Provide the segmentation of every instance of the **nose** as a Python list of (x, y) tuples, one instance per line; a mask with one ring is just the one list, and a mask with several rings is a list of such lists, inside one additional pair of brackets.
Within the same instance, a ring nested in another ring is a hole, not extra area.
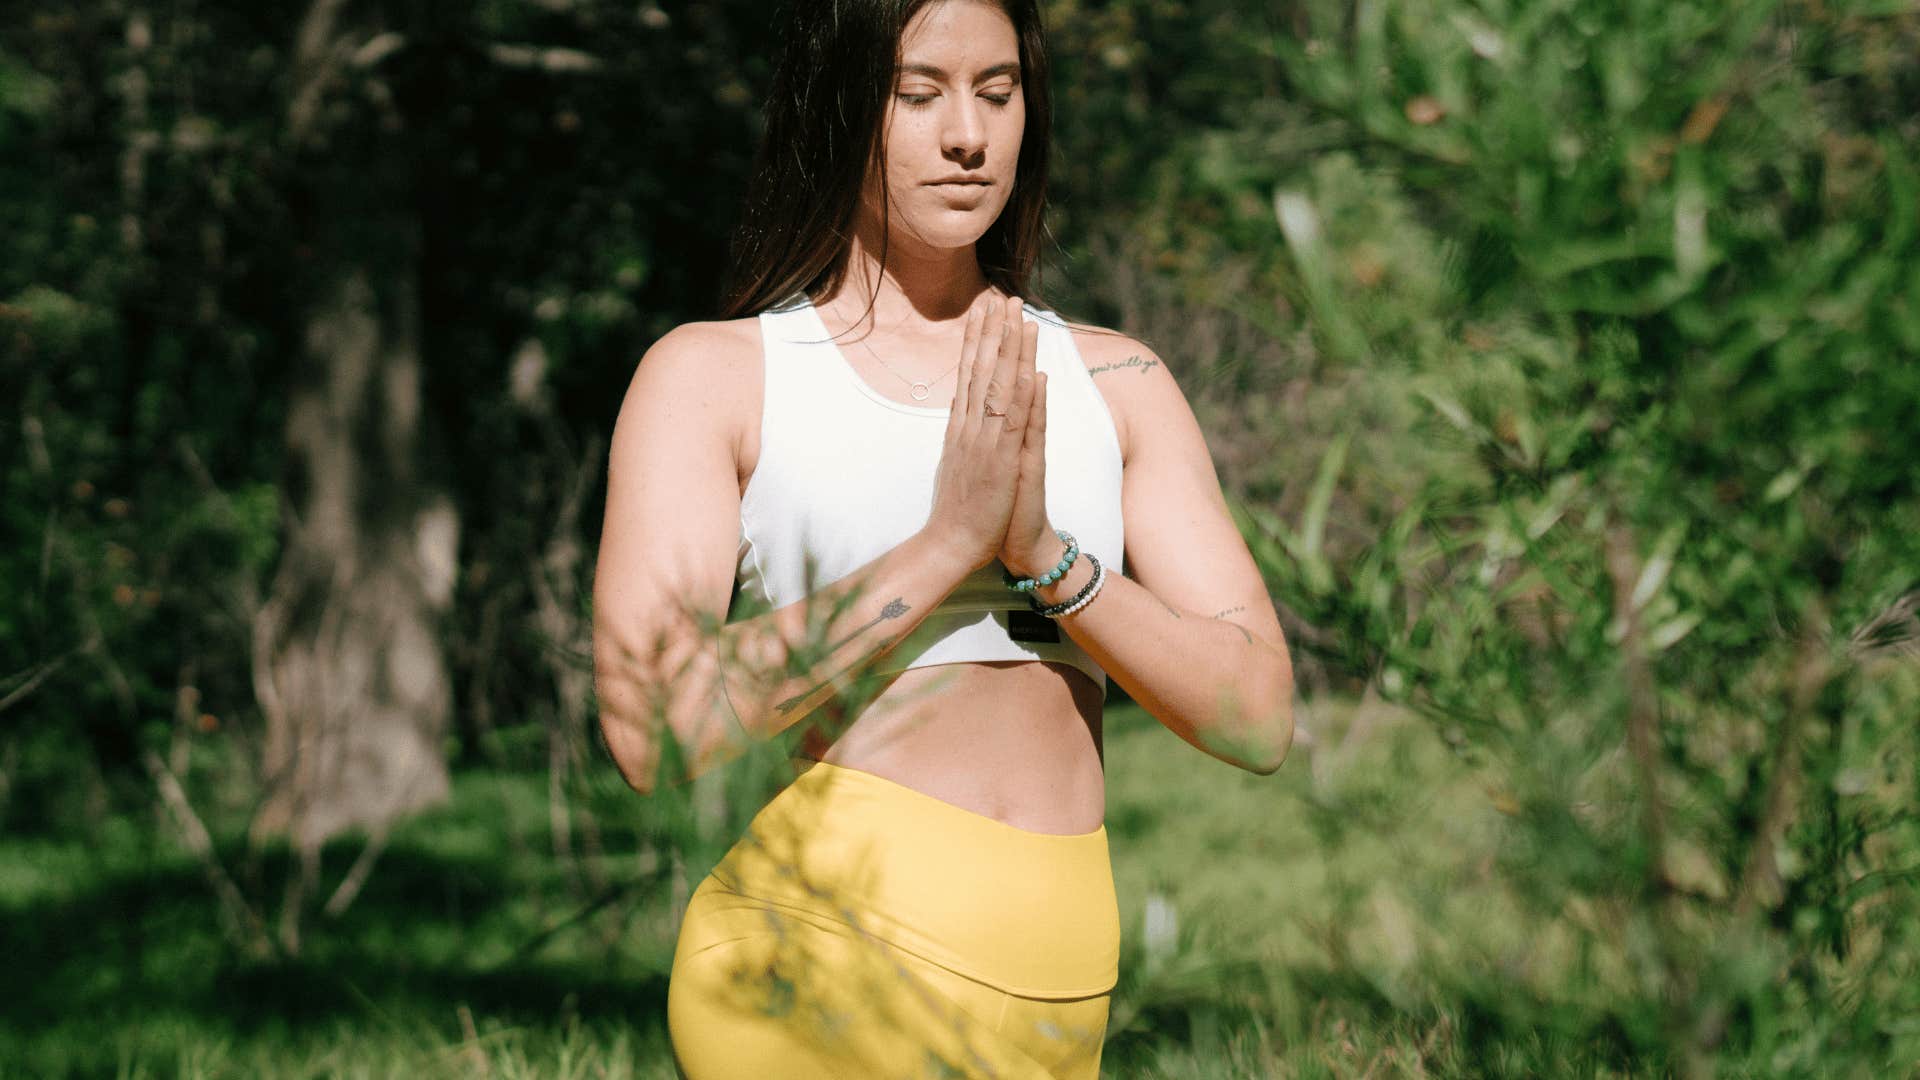
[(957, 96), (952, 98), (953, 104), (946, 112), (942, 134), (943, 155), (963, 168), (977, 168), (984, 164), (987, 137), (986, 124), (980, 103), (973, 96)]

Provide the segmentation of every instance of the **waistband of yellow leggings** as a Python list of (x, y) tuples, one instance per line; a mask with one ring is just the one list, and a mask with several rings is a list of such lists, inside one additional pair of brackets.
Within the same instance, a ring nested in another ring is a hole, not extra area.
[(1061, 999), (1106, 994), (1117, 982), (1120, 930), (1105, 826), (1084, 834), (1045, 834), (1018, 828), (864, 771), (817, 761), (763, 808), (711, 875), (719, 885), (736, 894), (833, 919), (964, 976), (1022, 997)]

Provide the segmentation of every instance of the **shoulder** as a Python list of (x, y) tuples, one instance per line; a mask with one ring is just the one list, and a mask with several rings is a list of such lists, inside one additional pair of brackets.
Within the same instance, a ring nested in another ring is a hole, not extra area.
[(761, 340), (757, 317), (749, 316), (737, 319), (685, 323), (675, 327), (655, 341), (642, 358), (642, 369), (648, 363), (677, 369), (687, 367), (725, 368), (731, 366), (745, 367), (758, 360)]
[(1131, 336), (1096, 325), (1067, 322), (1076, 349), (1113, 415), (1125, 459), (1131, 459), (1136, 443), (1136, 432), (1151, 427), (1170, 410), (1178, 412), (1188, 410), (1184, 396), (1161, 358), (1151, 347)]
[(638, 414), (672, 417), (675, 421), (695, 425), (708, 434), (721, 433), (737, 448), (744, 417), (750, 410), (757, 412), (762, 348), (758, 319), (751, 316), (738, 319), (684, 323), (671, 329), (647, 348), (634, 372), (621, 409), (622, 419)]

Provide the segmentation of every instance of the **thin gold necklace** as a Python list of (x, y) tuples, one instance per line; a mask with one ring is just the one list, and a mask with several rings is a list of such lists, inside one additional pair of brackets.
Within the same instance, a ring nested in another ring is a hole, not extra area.
[(859, 343), (886, 369), (909, 384), (911, 396), (917, 401), (924, 401), (930, 395), (931, 385), (942, 381), (959, 366), (958, 361), (954, 366), (931, 382), (912, 380), (901, 374), (889, 365), (868, 345), (863, 337)]

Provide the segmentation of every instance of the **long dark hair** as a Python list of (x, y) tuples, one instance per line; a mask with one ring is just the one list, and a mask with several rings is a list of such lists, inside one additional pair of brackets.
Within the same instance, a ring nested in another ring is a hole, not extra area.
[[(930, 0), (789, 0), (783, 53), (776, 67), (765, 113), (765, 126), (732, 250), (732, 265), (722, 302), (722, 318), (756, 314), (803, 292), (814, 298), (836, 291), (845, 277), (855, 214), (870, 164), (880, 169), (883, 215), (887, 213), (884, 147), (880, 129), (893, 88), (900, 38), (911, 17)], [(1047, 54), (1037, 0), (994, 0), (1012, 22), (1019, 44), (1025, 118), (1014, 189), (998, 218), (976, 244), (977, 259), (988, 283), (1008, 294), (1038, 301), (1033, 278), (1043, 236), (1051, 121)]]

